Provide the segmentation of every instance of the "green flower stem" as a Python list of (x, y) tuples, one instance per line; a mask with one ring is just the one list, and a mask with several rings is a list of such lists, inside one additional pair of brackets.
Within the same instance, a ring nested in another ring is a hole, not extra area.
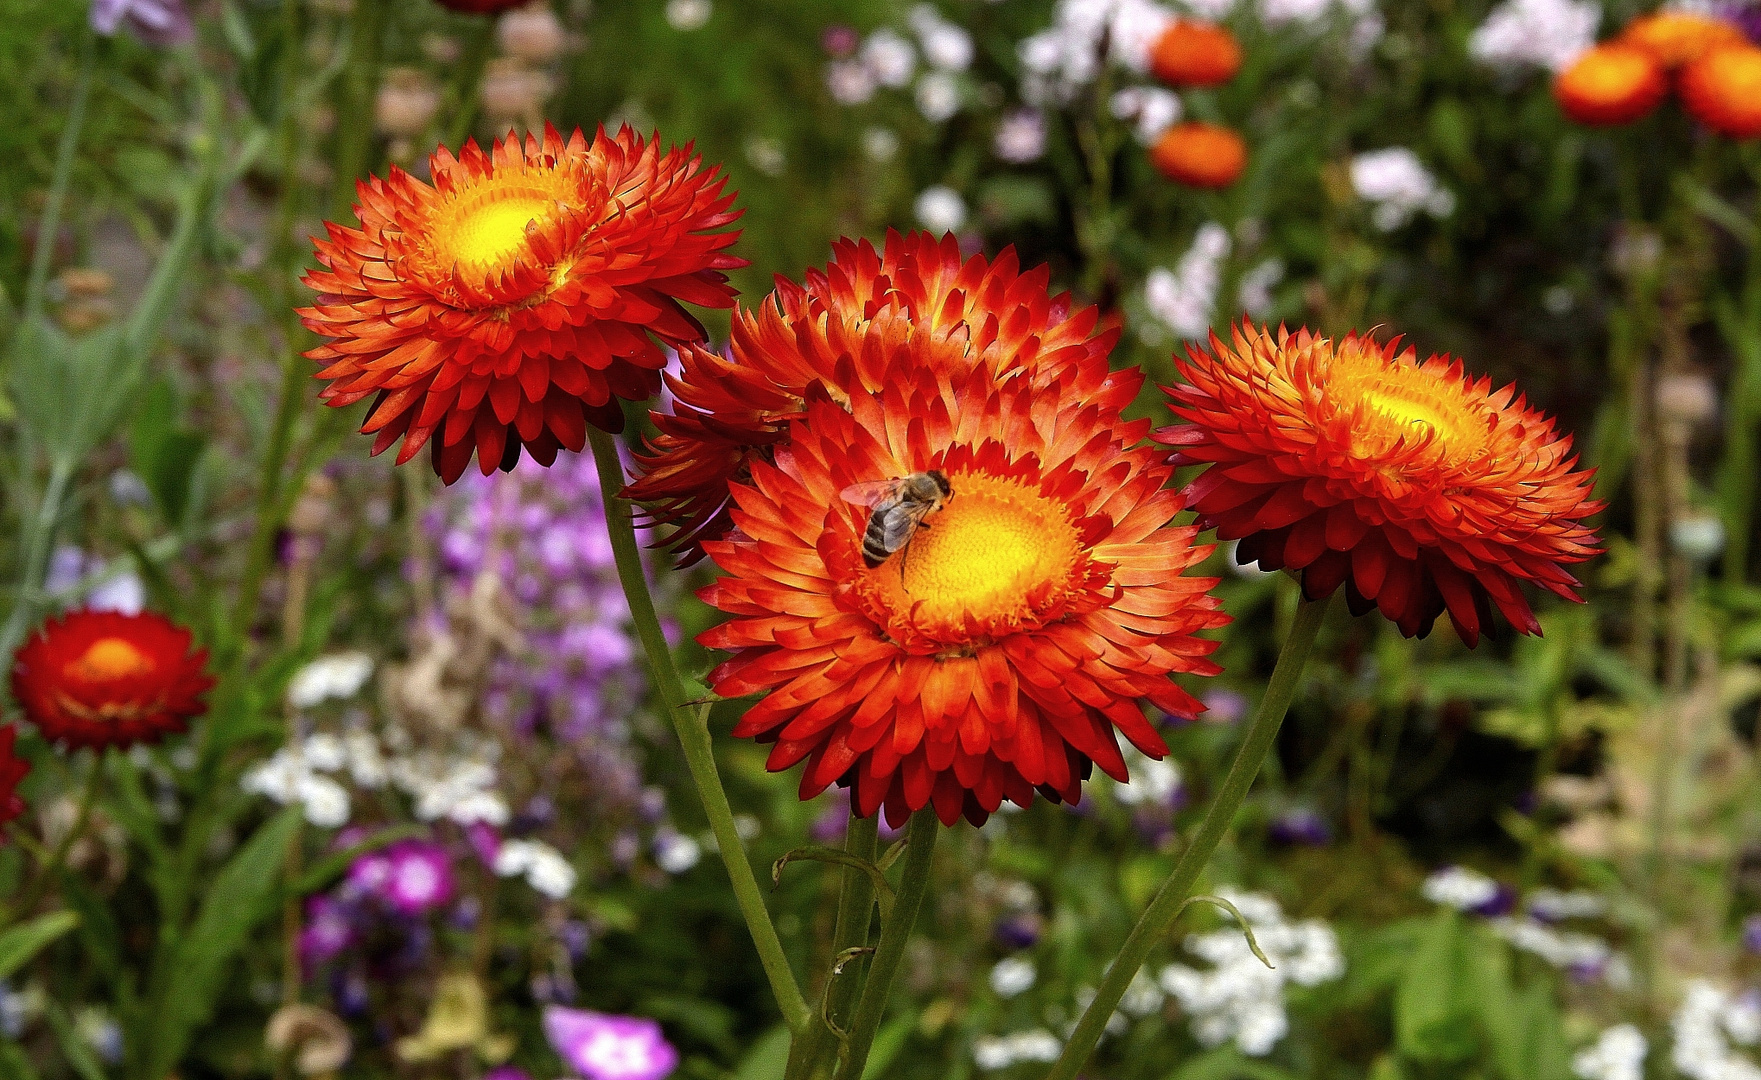
[(58, 456), (53, 460), (47, 485), (28, 526), (24, 544), (26, 552), (22, 574), (18, 582), (13, 607), (0, 634), (0, 656), (9, 657), (24, 638), (38, 606), (38, 595), (46, 574), (49, 555), (58, 523), (76, 465), (74, 461)]
[(94, 31), (87, 24), (82, 32), (80, 71), (65, 121), (43, 216), (40, 221), (25, 297), (25, 313), (27, 321), (41, 315), (63, 207), (69, 187), (96, 67), (96, 43)]
[(343, 79), (334, 148), (335, 183), (330, 214), (334, 221), (350, 221), (356, 197), (356, 183), (368, 169), (368, 159), (372, 147), (375, 104), (380, 74), (386, 0), (356, 0), (350, 31), (348, 67)]
[[(806, 1080), (826, 1074), (837, 1040), (827, 1021), (837, 1023), (849, 1009), (865, 962), (859, 957), (849, 960), (845, 972), (831, 976), (824, 990), (825, 999), (822, 1012), (812, 1018), (808, 1032), (793, 1042), (784, 1080)], [(869, 874), (847, 866), (843, 872), (833, 943), (833, 957), (842, 957), (848, 949), (867, 946), (875, 896), (874, 880)], [(863, 818), (852, 815), (847, 827), (845, 852), (855, 858), (873, 864), (877, 851), (878, 814)]]
[(892, 985), (928, 886), (934, 847), (940, 827), (933, 810), (926, 807), (913, 815), (908, 826), (903, 875), (889, 918), (885, 922), (849, 1033), (844, 1060), (836, 1075), (841, 1080), (860, 1080), (865, 1070), (870, 1050), (891, 992)]
[(614, 437), (591, 426), (588, 433), (605, 504), (605, 514), (618, 572), (652, 676), (682, 745), (688, 766), (731, 879), (735, 894), (784, 1019), (793, 1033), (802, 1033), (811, 1021), (812, 1013), (795, 979), (741, 841), (714, 756), (705, 711), (691, 709), (656, 614), (641, 562), (629, 503), (618, 495), (625, 482)]
[(1046, 1080), (1072, 1080), (1086, 1063), (1123, 994), (1153, 948), (1165, 937), (1178, 917), (1199, 876), (1234, 819), (1274, 741), (1291, 702), (1325, 614), (1328, 600), (1302, 600), (1262, 701), (1223, 784), (1194, 837), (1171, 874), (1141, 916), (1109, 968), (1096, 995), (1080, 1019)]
[(75, 817), (68, 830), (53, 850), (47, 863), (41, 865), (28, 890), (15, 910), (19, 918), (27, 917), (51, 886), (58, 879), (72, 848), (86, 831), (98, 794), (102, 772), (102, 750), (95, 750), (93, 756), (90, 772), (84, 785)]

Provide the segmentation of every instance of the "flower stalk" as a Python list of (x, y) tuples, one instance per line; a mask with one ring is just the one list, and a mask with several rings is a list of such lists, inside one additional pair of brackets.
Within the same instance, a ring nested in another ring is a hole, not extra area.
[(607, 526), (618, 573), (648, 664), (649, 672), (681, 742), (690, 774), (701, 799), (736, 896), (783, 1017), (792, 1032), (801, 1033), (811, 1021), (811, 1011), (795, 979), (740, 838), (715, 759), (704, 707), (693, 711), (687, 699), (650, 595), (636, 540), (630, 503), (618, 495), (625, 482), (614, 436), (590, 427), (588, 436), (603, 493)]
[(847, 1039), (843, 1061), (836, 1075), (839, 1080), (859, 1080), (863, 1076), (874, 1040), (911, 932), (927, 890), (939, 824), (934, 811), (926, 808), (913, 814), (908, 827), (902, 880), (889, 917), (883, 927)]
[[(822, 1075), (833, 1054), (827, 1052), (839, 1038), (830, 1027), (849, 1011), (865, 962), (860, 956), (849, 959), (846, 972), (833, 972), (823, 991), (822, 1009), (812, 1018), (808, 1031), (793, 1042), (784, 1080), (805, 1080)], [(851, 950), (867, 946), (875, 896), (874, 879), (867, 873), (853, 867), (844, 868), (832, 949), (833, 957), (844, 958)], [(878, 814), (863, 818), (852, 815), (847, 826), (845, 852), (853, 858), (870, 863), (875, 862), (877, 851)]]
[(1274, 742), (1292, 700), (1328, 607), (1328, 599), (1301, 601), (1293, 627), (1281, 651), (1264, 697), (1221, 787), (1191, 843), (1132, 930), (1046, 1080), (1073, 1080), (1091, 1055), (1109, 1019), (1150, 952), (1166, 936), (1186, 904), (1199, 877), (1235, 817)]

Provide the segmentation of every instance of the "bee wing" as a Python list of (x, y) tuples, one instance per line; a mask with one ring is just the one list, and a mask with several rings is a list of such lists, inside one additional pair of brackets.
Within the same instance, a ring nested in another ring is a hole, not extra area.
[(872, 507), (896, 493), (899, 481), (895, 480), (880, 480), (849, 485), (840, 492), (840, 498), (847, 502)]
[(883, 549), (890, 552), (898, 550), (910, 539), (920, 523), (926, 515), (924, 508), (895, 507), (880, 520), (883, 542)]

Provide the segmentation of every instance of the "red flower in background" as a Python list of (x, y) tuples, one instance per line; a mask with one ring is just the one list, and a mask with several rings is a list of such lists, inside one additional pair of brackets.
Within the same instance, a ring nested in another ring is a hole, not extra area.
[(25, 776), (30, 772), (31, 764), (15, 755), (15, 746), (18, 729), (14, 724), (0, 725), (0, 824), (16, 819), (24, 811), (25, 803), (16, 790)]
[(1597, 46), (1587, 51), (1556, 77), (1553, 86), (1554, 96), (1567, 116), (1577, 123), (1593, 126), (1609, 126), (1630, 123), (1650, 113), (1668, 93), (1669, 85), (1664, 68), (1651, 51), (1629, 45), (1616, 43)]
[(1158, 79), (1176, 88), (1216, 86), (1227, 82), (1240, 70), (1243, 60), (1242, 51), (1233, 34), (1224, 27), (1202, 20), (1174, 19), (1150, 47), (1149, 57), (1150, 72)]
[[(982, 821), (1006, 798), (1025, 807), (1036, 789), (1054, 801), (1076, 802), (1092, 764), (1121, 782), (1128, 778), (1117, 735), (1158, 759), (1168, 749), (1139, 704), (1142, 699), (1175, 716), (1192, 717), (1203, 707), (1168, 677), (1173, 673), (1214, 674), (1213, 643), (1196, 635), (1228, 621), (1207, 591), (1215, 580), (1182, 576), (1210, 550), (1192, 545), (1195, 529), (1166, 526), (1183, 502), (1164, 486), (1172, 471), (1140, 443), (1148, 421), (1122, 422), (1116, 404), (1076, 390), (1081, 368), (1041, 386), (1026, 377), (999, 382), (983, 367), (952, 375), (932, 357), (912, 367), (899, 358), (876, 392), (855, 393), (846, 404), (819, 394), (799, 415), (773, 462), (750, 461), (751, 483), (733, 485), (735, 534), (704, 546), (727, 575), (699, 594), (734, 617), (698, 639), (734, 655), (709, 675), (715, 693), (729, 697), (760, 694), (733, 733), (775, 743), (767, 765), (775, 772), (805, 762), (800, 795), (809, 799), (834, 783), (851, 785), (853, 810), (865, 816), (884, 806), (893, 825), (932, 803), (942, 822)], [(851, 501), (850, 490), (933, 470), (944, 474), (952, 494), (899, 551), (871, 566), (863, 547), (871, 511)], [(1131, 401), (1141, 376), (1124, 379), (1119, 397)], [(933, 334), (915, 340), (933, 352)]]
[(721, 230), (739, 216), (716, 170), (703, 171), (689, 147), (663, 152), (625, 127), (612, 137), (601, 130), (590, 144), (578, 129), (566, 142), (554, 129), (523, 142), (511, 135), (485, 152), (469, 141), (457, 160), (442, 147), (432, 157), (433, 186), (399, 169), (358, 185), (360, 229), (328, 224), (329, 239), (315, 242), (322, 269), (306, 276), (319, 302), (299, 313), (308, 328), (330, 340), (305, 355), (323, 363), (324, 397), (334, 407), (375, 398), (362, 432), (377, 433), (375, 455), (402, 438), (399, 464), (428, 444), (436, 472), (449, 484), (460, 477), (474, 452), (483, 473), (515, 465), (522, 449), (547, 466), (560, 449), (581, 450), (588, 424), (621, 431), (622, 413), (615, 398), (642, 399), (657, 393), (668, 347), (704, 339), (704, 329), (681, 304), (729, 308), (735, 295), (723, 272), (746, 264), (725, 252), (739, 233)]
[(727, 357), (694, 346), (681, 350), (681, 374), (668, 380), (676, 400), (672, 413), (651, 414), (659, 433), (638, 460), (641, 475), (627, 490), (628, 497), (647, 504), (649, 517), (678, 526), (670, 542), (688, 564), (702, 558), (704, 541), (720, 538), (729, 530), (729, 484), (747, 479), (752, 462), (769, 459), (788, 437), (790, 421), (803, 416), (810, 400), (824, 397), (844, 405), (855, 394), (877, 392), (910, 367), (933, 367), (952, 380), (977, 369), (994, 379), (1025, 371), (1037, 387), (1061, 377), (1077, 378), (1087, 391), (1116, 383), (1105, 362), (1119, 330), (1100, 330), (1097, 308), (1072, 311), (1069, 295), (1049, 296), (1047, 267), (1022, 272), (1012, 247), (990, 260), (978, 255), (963, 260), (954, 237), (889, 232), (882, 253), (866, 241), (835, 243), (832, 263), (823, 271), (810, 271), (803, 286), (781, 279), (765, 302), (735, 314)]
[(1585, 519), (1602, 508), (1590, 498), (1590, 472), (1576, 469), (1570, 440), (1508, 387), (1497, 391), (1444, 356), (1418, 362), (1414, 352), (1352, 335), (1337, 343), (1304, 331), (1271, 333), (1243, 324), (1228, 346), (1213, 335), (1210, 350), (1195, 346), (1176, 367), (1188, 383), (1165, 388), (1183, 424), (1160, 430), (1155, 440), (1177, 448), (1173, 464), (1210, 466), (1185, 492), (1202, 528), (1216, 528), (1219, 540), (1238, 540), (1237, 561), (1300, 572), (1306, 596), (1320, 599), (1344, 585), (1354, 614), (1378, 607), (1406, 636), (1424, 635), (1444, 610), (1470, 647), (1491, 624), (1493, 604), (1523, 634), (1540, 630), (1519, 585), (1529, 581), (1573, 601), (1578, 581), (1564, 568), (1600, 551)]
[(12, 691), (26, 716), (47, 738), (68, 748), (118, 746), (157, 741), (166, 734), (183, 732), (188, 719), (206, 712), (207, 704), (200, 699), (216, 682), (205, 673), (207, 649), (192, 650), (192, 634), (156, 613), (127, 614), (111, 611), (77, 610), (45, 623), (14, 655)]
[(1729, 138), (1742, 139), (1761, 137), (1761, 48), (1745, 44), (1717, 49), (1689, 65), (1681, 74), (1679, 91), (1686, 110), (1708, 128)]
[(1164, 132), (1150, 150), (1150, 159), (1155, 168), (1170, 180), (1192, 187), (1208, 189), (1219, 189), (1233, 184), (1245, 171), (1248, 155), (1246, 143), (1239, 134), (1229, 128), (1193, 121), (1176, 124)]

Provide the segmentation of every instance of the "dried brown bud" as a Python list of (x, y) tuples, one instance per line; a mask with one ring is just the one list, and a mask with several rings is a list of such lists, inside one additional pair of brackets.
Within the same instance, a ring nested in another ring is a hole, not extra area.
[(276, 1056), (293, 1052), (295, 1068), (302, 1074), (310, 1076), (334, 1072), (349, 1060), (352, 1052), (352, 1042), (347, 1028), (340, 1019), (328, 1011), (306, 1004), (297, 1003), (283, 1006), (271, 1016), (265, 1031), (265, 1043)]

